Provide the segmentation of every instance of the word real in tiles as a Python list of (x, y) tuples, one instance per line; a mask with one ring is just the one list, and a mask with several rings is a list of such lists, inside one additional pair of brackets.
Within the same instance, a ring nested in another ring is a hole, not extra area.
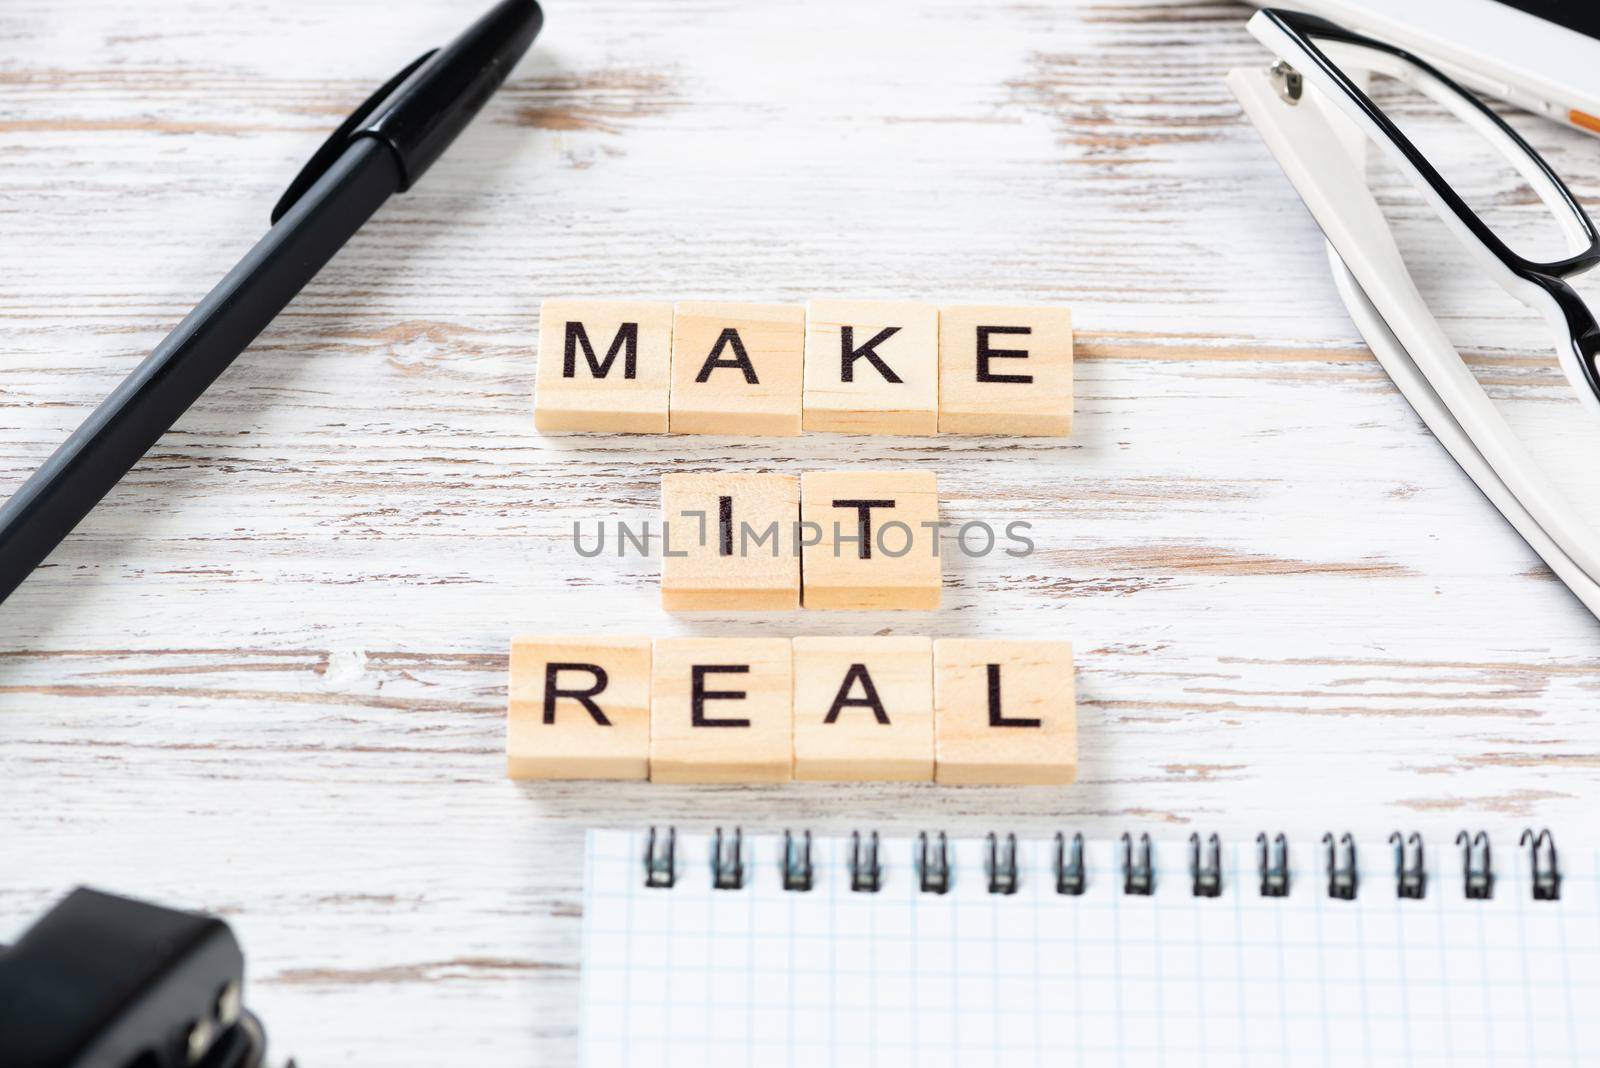
[(933, 781), (952, 784), (1070, 784), (1075, 778), (1077, 759), (1074, 670), (1071, 644), (1065, 641), (930, 639), (923, 637), (680, 638), (580, 637), (520, 637), (511, 644), (507, 774), (516, 779), (626, 779), (674, 783), (772, 783), (792, 781)]

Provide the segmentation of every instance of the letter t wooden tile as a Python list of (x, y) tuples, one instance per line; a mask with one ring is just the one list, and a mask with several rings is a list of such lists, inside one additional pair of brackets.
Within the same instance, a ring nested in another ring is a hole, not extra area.
[(942, 570), (937, 523), (939, 511), (936, 476), (929, 471), (805, 472), (801, 479), (803, 605), (809, 609), (936, 609), (940, 602)]

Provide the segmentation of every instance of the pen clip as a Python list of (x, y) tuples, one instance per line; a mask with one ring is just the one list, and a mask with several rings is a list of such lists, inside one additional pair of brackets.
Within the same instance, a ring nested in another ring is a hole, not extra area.
[(357, 107), (321, 145), (291, 182), (271, 213), (270, 221), (274, 224), (305, 194), (344, 151), (352, 137), (387, 98), (416, 71), (437, 53), (439, 49), (433, 49), (423, 54), (399, 71)]

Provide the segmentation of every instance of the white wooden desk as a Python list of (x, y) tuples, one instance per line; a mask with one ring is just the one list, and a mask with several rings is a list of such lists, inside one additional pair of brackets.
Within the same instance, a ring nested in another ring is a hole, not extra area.
[[(76, 883), (222, 912), (245, 940), (255, 1005), (281, 1042), (315, 1065), (567, 1064), (576, 1056), (581, 832), (590, 825), (1003, 829), (1290, 831), (1553, 827), (1580, 841), (1600, 800), (1600, 630), (1452, 464), (1365, 351), (1334, 294), (1315, 229), (1220, 81), (1226, 67), (1266, 62), (1231, 3), (1137, 0), (1052, 5), (552, 1), (537, 50), (417, 190), (393, 200), (0, 613), (0, 940), (8, 940)], [(0, 24), (0, 486), (8, 494), (255, 240), (278, 193), (328, 129), (395, 67), (458, 30), (479, 5), (293, 0), (253, 7), (182, 0), (7, 0)], [(1076, 640), (1080, 671), (1082, 782), (1060, 791), (811, 786), (776, 789), (511, 784), (501, 776), (505, 651), (514, 631), (594, 629), (647, 633), (1062, 635)], [(537, 312), (544, 295), (800, 300), (817, 295), (1069, 303), (1080, 329), (1076, 434), (1068, 441), (538, 437), (530, 420)], [(650, 516), (662, 471), (924, 464), (938, 471), (948, 519), (1030, 520), (1039, 553), (950, 562), (944, 608), (935, 614), (671, 618), (658, 609), (654, 561), (580, 561), (568, 545), (573, 522)], [(1573, 405), (1541, 327), (1503, 304), (1456, 307), (1450, 322), (1497, 399), (1528, 425)], [(1515, 121), (1592, 206), (1600, 189), (1600, 141), (1520, 115)]]

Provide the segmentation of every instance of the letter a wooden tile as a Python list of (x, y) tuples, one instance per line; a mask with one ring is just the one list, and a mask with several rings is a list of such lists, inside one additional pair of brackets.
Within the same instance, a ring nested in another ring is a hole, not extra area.
[(934, 767), (932, 644), (927, 637), (798, 637), (794, 639), (794, 776), (796, 780), (833, 781), (931, 781)]
[(1070, 642), (1041, 640), (939, 640), (934, 643), (936, 782), (958, 784), (1067, 784), (1075, 780), (1077, 759), (1074, 665)]
[(523, 637), (514, 639), (511, 649), (506, 751), (508, 776), (519, 779), (646, 779), (648, 772), (650, 729), (651, 643), (648, 638), (614, 637)]
[(805, 355), (804, 428), (808, 431), (887, 435), (932, 435), (938, 432), (938, 311), (935, 305), (907, 302), (844, 300), (815, 300), (808, 304)]
[(801, 404), (806, 309), (800, 305), (697, 302), (679, 302), (675, 308), (669, 425), (672, 433), (789, 436), (801, 433)]
[(664, 433), (668, 430), (673, 306), (666, 302), (547, 300), (542, 304), (535, 402), (535, 424), (540, 431), (578, 431)]

